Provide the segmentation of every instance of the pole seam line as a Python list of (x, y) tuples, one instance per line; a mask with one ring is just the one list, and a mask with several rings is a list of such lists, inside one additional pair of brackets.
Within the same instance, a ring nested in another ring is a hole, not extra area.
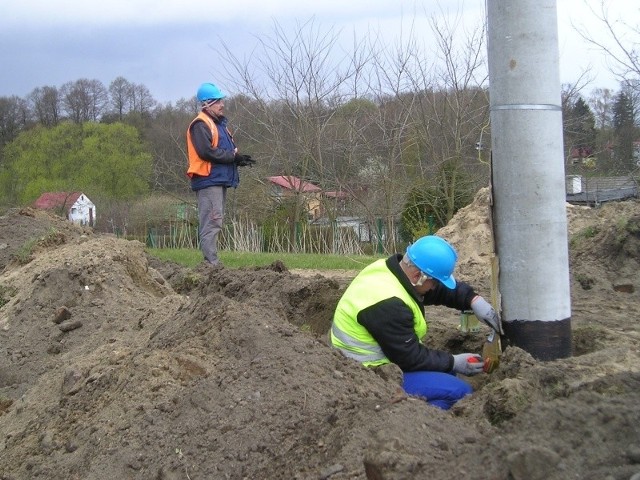
[(505, 104), (503, 105), (496, 105), (490, 107), (490, 111), (499, 110), (543, 110), (558, 111), (562, 111), (562, 107), (558, 105), (548, 104)]

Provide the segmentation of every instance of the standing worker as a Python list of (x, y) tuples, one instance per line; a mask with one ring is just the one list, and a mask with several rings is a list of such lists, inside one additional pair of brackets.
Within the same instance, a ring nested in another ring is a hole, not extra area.
[(425, 320), (424, 305), (441, 305), (460, 310), (471, 309), (480, 320), (499, 333), (503, 333), (500, 317), (495, 309), (468, 284), (456, 281), (452, 275), (458, 255), (453, 247), (441, 237), (431, 235), (422, 237), (408, 247), (405, 255), (395, 254), (386, 259), (378, 260), (363, 269), (352, 281), (337, 304), (330, 333), (332, 345), (346, 356), (354, 359), (369, 367), (375, 367), (390, 363), (396, 364), (403, 371), (403, 388), (407, 394), (423, 397), (428, 403), (447, 410), (457, 401), (473, 391), (471, 386), (455, 374), (476, 375), (484, 370), (481, 356), (471, 353), (451, 354), (447, 352), (429, 349), (421, 341), (429, 329)]
[(237, 188), (239, 181), (238, 166), (249, 166), (256, 162), (248, 155), (240, 155), (227, 125), (227, 118), (223, 115), (225, 94), (213, 83), (203, 83), (197, 91), (197, 99), (201, 106), (201, 111), (190, 124), (187, 131), (188, 175), (191, 180), (191, 189), (196, 192), (197, 197), (199, 224), (199, 239), (205, 262), (215, 266), (219, 264), (217, 244), (218, 236), (223, 224), (227, 187)]

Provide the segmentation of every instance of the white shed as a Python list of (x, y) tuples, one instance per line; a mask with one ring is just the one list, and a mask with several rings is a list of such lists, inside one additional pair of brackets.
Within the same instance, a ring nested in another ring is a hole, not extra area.
[(52, 210), (57, 214), (66, 218), (76, 224), (91, 226), (95, 226), (96, 220), (96, 209), (94, 204), (83, 192), (45, 192), (34, 202), (34, 207), (48, 210)]

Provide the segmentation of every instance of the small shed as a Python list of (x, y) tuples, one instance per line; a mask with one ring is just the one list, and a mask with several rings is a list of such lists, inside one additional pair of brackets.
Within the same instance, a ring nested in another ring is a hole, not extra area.
[(96, 210), (95, 205), (83, 192), (45, 192), (34, 203), (34, 207), (39, 209), (52, 210), (57, 214), (63, 216), (74, 223), (94, 227), (96, 220)]

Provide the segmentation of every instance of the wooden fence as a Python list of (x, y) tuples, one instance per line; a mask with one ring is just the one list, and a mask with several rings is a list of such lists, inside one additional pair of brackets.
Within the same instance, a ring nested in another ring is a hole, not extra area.
[[(311, 225), (301, 222), (292, 227), (290, 224), (265, 226), (258, 226), (252, 222), (231, 221), (224, 226), (218, 238), (219, 248), (223, 250), (254, 252), (334, 254), (341, 255), (361, 255), (379, 251), (381, 244), (379, 238), (384, 232), (371, 235), (365, 243), (351, 227), (339, 226), (335, 223), (324, 226)], [(130, 232), (125, 237), (138, 240), (153, 248), (199, 248), (197, 225), (186, 222), (176, 222), (164, 225), (160, 228), (147, 226), (143, 232)]]

